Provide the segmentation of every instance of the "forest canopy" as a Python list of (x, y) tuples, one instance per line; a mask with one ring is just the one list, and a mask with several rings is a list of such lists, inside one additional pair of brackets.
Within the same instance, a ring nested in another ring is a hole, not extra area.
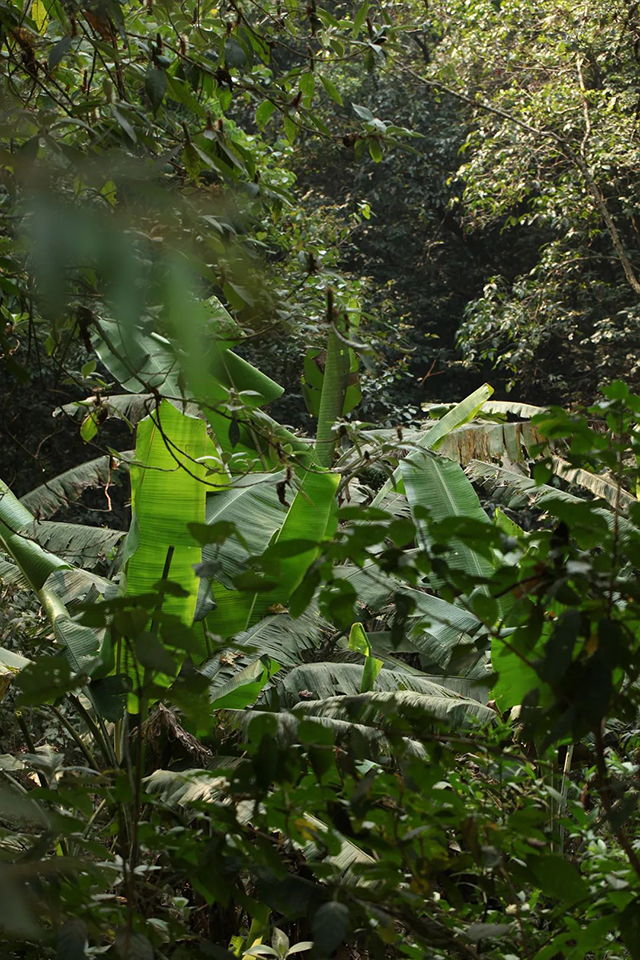
[(364, 0), (193, 0), (0, 0), (0, 883), (0, 948), (10, 960), (308, 958), (637, 959), (640, 941), (640, 509), (639, 224), (640, 8), (629, 0)]

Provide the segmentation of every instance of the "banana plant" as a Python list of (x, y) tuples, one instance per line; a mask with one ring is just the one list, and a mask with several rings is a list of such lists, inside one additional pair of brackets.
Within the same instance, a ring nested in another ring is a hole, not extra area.
[[(305, 362), (305, 390), (319, 423), (314, 443), (284, 433), (259, 407), (280, 395), (282, 389), (233, 353), (233, 337), (217, 338), (215, 324), (177, 324), (169, 340), (141, 328), (125, 333), (117, 323), (102, 322), (97, 348), (102, 361), (123, 389), (135, 392), (136, 404), (121, 394), (99, 399), (107, 410), (137, 422), (136, 451), (96, 462), (49, 483), (26, 498), (51, 515), (72, 491), (110, 482), (115, 465), (131, 472), (132, 524), (112, 566), (117, 591), (133, 608), (142, 607), (136, 634), (128, 637), (119, 627), (113, 640), (72, 620), (64, 604), (80, 594), (78, 583), (86, 572), (42, 546), (64, 545), (63, 523), (47, 529), (24, 511), (20, 523), (31, 531), (24, 549), (47, 559), (34, 587), (45, 594), (59, 644), (69, 637), (85, 663), (90, 655), (98, 659), (97, 682), (110, 670), (130, 672), (136, 650), (158, 685), (170, 686), (188, 654), (210, 681), (213, 705), (228, 712), (231, 703), (264, 711), (279, 704), (296, 717), (311, 709), (326, 723), (350, 726), (340, 715), (354, 696), (374, 727), (387, 694), (442, 716), (486, 715), (473, 684), (484, 671), (478, 662), (475, 676), (443, 678), (454, 645), (475, 635), (482, 625), (470, 610), (433, 596), (433, 584), (408, 589), (390, 575), (373, 586), (365, 569), (347, 564), (337, 575), (351, 582), (363, 601), (381, 607), (403, 586), (414, 606), (405, 648), (439, 673), (408, 667), (390, 646), (384, 630), (361, 639), (362, 624), (353, 625), (351, 645), (321, 616), (313, 600), (302, 617), (291, 617), (287, 604), (337, 526), (337, 490), (341, 475), (333, 469), (337, 423), (357, 402), (356, 310), (352, 305), (349, 325), (331, 319), (324, 356), (312, 352)], [(460, 467), (431, 453), (454, 431), (467, 423), (490, 397), (491, 388), (485, 385), (425, 430), (373, 502), (384, 509), (413, 514), (422, 545), (427, 544), (427, 530), (416, 508), (429, 508), (436, 518), (467, 515), (479, 522), (484, 515)], [(86, 532), (71, 531), (68, 543), (113, 551), (124, 537), (124, 531), (99, 531), (94, 544)], [(460, 543), (454, 550), (463, 569), (479, 577), (488, 575), (487, 559)], [(114, 596), (107, 580), (94, 573), (83, 582), (86, 596)], [(309, 704), (290, 700), (302, 680), (315, 683), (322, 695)], [(20, 571), (29, 558), (10, 553), (14, 543), (8, 526), (2, 541)], [(305, 663), (305, 657), (315, 657), (333, 634), (332, 649), (318, 664)], [(212, 646), (222, 643), (236, 653), (231, 657), (211, 656)], [(229, 327), (231, 318), (219, 310), (212, 319)], [(80, 403), (79, 410), (85, 418), (96, 412)]]

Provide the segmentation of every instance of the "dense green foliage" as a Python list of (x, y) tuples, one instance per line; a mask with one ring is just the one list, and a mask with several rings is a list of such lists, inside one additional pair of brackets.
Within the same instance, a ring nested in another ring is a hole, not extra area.
[[(640, 956), (640, 586), (640, 398), (637, 394), (637, 159), (638, 12), (634, 4), (463, 0), (300, 3), (296, 0), (222, 0), (210, 8), (156, 0), (27, 0), (0, 3), (0, 286), (3, 436), (0, 504), (0, 951), (11, 960), (74, 960), (103, 955), (133, 960), (253, 957), (634, 959)], [(483, 378), (489, 368), (499, 390), (518, 400), (497, 400)]]

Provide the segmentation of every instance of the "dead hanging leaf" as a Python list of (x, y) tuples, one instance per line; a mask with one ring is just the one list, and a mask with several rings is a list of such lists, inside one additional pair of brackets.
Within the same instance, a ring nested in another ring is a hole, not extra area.
[(20, 47), (23, 53), (23, 61), (26, 71), (34, 76), (37, 74), (38, 64), (35, 54), (35, 50), (30, 32), (23, 28), (17, 27), (11, 31), (12, 35)]
[(285, 480), (276, 484), (276, 491), (280, 502), (284, 507), (289, 507), (289, 504), (286, 498), (287, 481)]
[(273, 614), (285, 614), (289, 613), (288, 608), (279, 603), (275, 603), (268, 607), (267, 612)]
[[(151, 771), (160, 768), (169, 769), (177, 762), (188, 761), (193, 765), (204, 767), (211, 759), (211, 752), (181, 726), (175, 713), (160, 703), (158, 703), (142, 727), (142, 735), (147, 751), (147, 770)], [(139, 734), (135, 731), (134, 738)]]
[(117, 38), (116, 30), (113, 23), (108, 18), (95, 14), (88, 10), (84, 10), (83, 15), (85, 19), (96, 33), (105, 41), (115, 46)]
[(326, 365), (326, 350), (322, 349), (319, 353), (312, 358), (314, 363), (320, 371), (324, 372)]
[(226, 665), (233, 665), (237, 659), (243, 655), (241, 653), (233, 651), (226, 651), (221, 654), (219, 660), (221, 664)]

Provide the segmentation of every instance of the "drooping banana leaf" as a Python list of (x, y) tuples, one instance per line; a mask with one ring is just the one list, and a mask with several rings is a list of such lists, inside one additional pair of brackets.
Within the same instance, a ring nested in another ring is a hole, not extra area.
[(252, 473), (233, 481), (227, 489), (211, 494), (207, 497), (206, 512), (206, 522), (211, 525), (223, 521), (235, 524), (239, 536), (230, 536), (222, 545), (206, 545), (203, 550), (203, 562), (213, 563), (216, 559), (220, 564), (220, 572), (216, 575), (230, 589), (234, 588), (231, 580), (245, 568), (248, 551), (255, 556), (263, 552), (275, 532), (282, 526), (287, 514), (287, 508), (278, 495), (277, 484), (284, 481), (286, 475), (282, 472), (275, 474), (264, 474)]
[(273, 614), (265, 617), (254, 626), (236, 636), (229, 648), (221, 655), (217, 655), (202, 666), (199, 671), (211, 679), (211, 689), (213, 694), (241, 670), (265, 655), (270, 657), (287, 669), (297, 666), (321, 644), (325, 630), (330, 627), (313, 608), (309, 608), (296, 620), (286, 613)]
[(491, 414), (496, 414), (506, 416), (510, 414), (525, 419), (530, 419), (535, 416), (545, 412), (545, 407), (514, 401), (504, 401), (488, 400), (484, 406), (484, 411)]
[(542, 437), (535, 425), (527, 421), (511, 423), (474, 423), (465, 425), (449, 433), (442, 441), (438, 448), (440, 454), (465, 466), (473, 459), (502, 461), (505, 457), (514, 463), (531, 459), (531, 447), (542, 442)]
[(335, 869), (341, 883), (357, 882), (360, 887), (371, 886), (373, 882), (365, 880), (362, 873), (369, 867), (377, 862), (375, 858), (365, 852), (353, 841), (346, 838), (339, 834), (340, 848), (339, 853), (326, 855), (327, 843), (321, 839), (329, 832), (335, 839), (336, 833), (335, 829), (330, 830), (322, 820), (306, 812), (302, 817), (308, 826), (310, 835), (318, 838), (305, 845), (303, 852), (306, 859), (312, 861), (321, 857), (323, 863), (330, 863)]
[[(404, 460), (400, 466), (407, 497), (422, 546), (428, 547), (431, 541), (425, 521), (415, 515), (417, 507), (427, 508), (433, 521), (440, 521), (450, 517), (461, 517), (490, 526), (490, 521), (480, 504), (478, 497), (462, 469), (457, 463), (443, 458), (426, 455), (415, 461)], [(453, 569), (459, 569), (472, 576), (482, 578), (490, 576), (494, 566), (488, 559), (463, 541), (456, 538), (450, 541), (447, 562)]]
[(41, 589), (50, 575), (56, 570), (69, 567), (69, 563), (43, 549), (38, 543), (35, 536), (36, 522), (33, 516), (4, 483), (0, 480), (0, 546), (11, 557), (31, 586), (37, 592)]
[[(391, 755), (390, 746), (382, 730), (377, 725), (313, 713), (313, 721), (330, 731), (336, 745), (349, 740), (356, 734), (359, 741), (366, 744), (372, 755)], [(227, 718), (234, 729), (238, 730), (241, 736), (246, 736), (251, 723), (256, 716), (271, 716), (274, 727), (274, 735), (281, 745), (288, 746), (297, 742), (299, 724), (308, 718), (305, 712), (298, 713), (297, 711), (229, 710), (223, 711), (220, 715)], [(408, 754), (423, 757), (425, 752), (421, 744), (415, 740), (404, 737), (400, 740)], [(397, 759), (397, 748), (393, 752)], [(322, 704), (327, 701), (317, 701)]]
[[(559, 501), (569, 504), (585, 504), (583, 499), (569, 492), (544, 484), (537, 485), (533, 478), (496, 465), (473, 460), (465, 471), (467, 476), (482, 486), (496, 502), (502, 503), (511, 509), (519, 509), (525, 505), (530, 504), (540, 509)], [(637, 535), (637, 529), (623, 516), (616, 517), (606, 501), (602, 501), (603, 507), (594, 507), (594, 514), (602, 517), (610, 528), (617, 524), (621, 532), (632, 535)]]
[(34, 533), (38, 543), (44, 548), (72, 563), (90, 569), (107, 560), (126, 533), (125, 531), (108, 529), (103, 527), (93, 527), (85, 525), (52, 521), (42, 521), (34, 524)]
[[(338, 696), (354, 696), (361, 692), (362, 664), (320, 662), (299, 665), (287, 674), (276, 675), (273, 685), (280, 706), (290, 710), (299, 703), (309, 703)], [(376, 692), (412, 691), (418, 693), (433, 694), (434, 689), (443, 687), (451, 693), (473, 700), (479, 699), (486, 700), (486, 687), (467, 678), (439, 678), (382, 667), (376, 679)]]
[[(251, 588), (244, 590), (229, 590), (217, 583), (213, 589), (217, 608), (207, 617), (207, 624), (210, 630), (224, 639), (236, 635), (258, 621), (277, 605), (284, 606), (317, 555), (319, 548), (314, 546), (291, 555), (281, 555), (267, 572), (277, 586), (254, 592)], [(283, 546), (294, 541), (318, 544), (324, 539), (336, 510), (335, 496), (339, 479), (338, 474), (310, 471), (304, 475), (297, 493), (286, 515), (284, 522), (273, 538), (273, 545)]]
[(612, 506), (618, 505), (624, 507), (637, 502), (637, 498), (623, 488), (618, 486), (613, 480), (593, 473), (584, 469), (572, 467), (570, 463), (559, 457), (552, 457), (552, 464), (554, 473), (570, 483), (586, 489), (600, 499), (607, 501)]
[(119, 481), (121, 475), (126, 473), (128, 469), (127, 461), (133, 457), (133, 451), (126, 451), (121, 454), (119, 460), (108, 455), (97, 458), (72, 468), (42, 484), (22, 497), (21, 502), (29, 511), (40, 519), (49, 518), (60, 509), (75, 501), (84, 491)]
[(475, 719), (485, 722), (495, 722), (495, 712), (480, 702), (460, 696), (441, 686), (424, 681), (425, 689), (420, 692), (411, 690), (395, 691), (375, 691), (348, 696), (335, 696), (320, 700), (301, 701), (293, 709), (294, 715), (320, 717), (337, 720), (351, 720), (366, 725), (383, 724), (385, 715), (397, 714), (423, 718), (426, 723), (430, 720), (446, 723), (455, 729)]
[(39, 594), (44, 610), (52, 625), (55, 637), (63, 646), (65, 657), (75, 674), (89, 674), (99, 665), (98, 658), (100, 654), (102, 637), (98, 631), (74, 621), (66, 607), (52, 589), (45, 585)]
[(438, 597), (417, 590), (405, 589), (404, 592), (413, 600), (415, 607), (411, 620), (409, 640), (415, 649), (420, 652), (427, 664), (435, 664), (443, 669), (448, 666), (453, 650), (459, 643), (469, 641), (479, 630), (481, 623), (474, 614), (461, 607), (443, 600)]
[(110, 600), (118, 594), (118, 578), (110, 579), (100, 576), (88, 570), (77, 568), (55, 570), (49, 579), (48, 584), (65, 606), (78, 601), (86, 601), (102, 597)]
[(224, 792), (227, 782), (223, 770), (189, 769), (181, 771), (158, 769), (144, 779), (145, 792), (158, 796), (169, 806), (189, 807), (194, 804), (212, 802)]
[[(224, 795), (228, 784), (224, 769), (218, 767), (214, 770), (192, 769), (181, 771), (158, 769), (145, 779), (145, 792), (159, 796), (167, 805), (187, 808), (204, 803), (212, 803)], [(358, 865), (367, 866), (374, 863), (374, 859), (363, 851), (353, 842), (340, 836), (340, 852), (326, 856), (326, 844), (315, 842), (311, 839), (303, 848), (305, 859), (314, 860), (322, 855), (323, 863), (330, 863), (334, 866), (337, 876), (344, 882), (360, 876), (355, 871)], [(330, 829), (323, 822), (313, 815), (302, 813), (301, 816), (307, 825), (310, 838), (317, 836), (319, 840)], [(336, 837), (336, 830), (331, 830), (331, 836)]]
[[(484, 384), (458, 404), (431, 427), (417, 441), (417, 447), (429, 450), (436, 450), (446, 436), (453, 430), (472, 420), (493, 392), (493, 388), (488, 384)], [(402, 478), (399, 466), (393, 473), (393, 478), (386, 481), (372, 500), (372, 506), (380, 506), (383, 500), (388, 497), (393, 490), (396, 497), (401, 496), (402, 490), (400, 485)], [(419, 455), (421, 451), (417, 450), (407, 456), (409, 460)]]
[(131, 467), (132, 511), (132, 529), (128, 548), (133, 551), (127, 563), (127, 596), (133, 597), (150, 593), (161, 580), (168, 564), (168, 580), (179, 585), (183, 591), (181, 595), (170, 594), (163, 599), (163, 611), (172, 614), (188, 625), (192, 623), (200, 582), (193, 568), (201, 559), (201, 548), (187, 527), (191, 523), (203, 523), (205, 518), (206, 482), (202, 460), (207, 448), (206, 424), (204, 420), (180, 413), (169, 401), (162, 401), (157, 410), (138, 424), (135, 459)]
[(404, 652), (420, 653), (428, 663), (444, 668), (448, 664), (453, 648), (460, 642), (473, 636), (482, 624), (473, 613), (421, 590), (408, 587), (404, 583), (381, 570), (371, 561), (362, 568), (347, 564), (335, 568), (335, 577), (348, 580), (353, 586), (360, 601), (372, 613), (378, 613), (395, 593), (407, 596), (415, 607), (409, 617), (410, 630), (409, 634), (398, 649)]
[(62, 644), (65, 656), (76, 674), (86, 672), (94, 665), (101, 646), (100, 635), (94, 630), (73, 621), (66, 607), (48, 583), (53, 574), (69, 570), (70, 564), (45, 550), (31, 538), (37, 524), (33, 517), (20, 501), (13, 494), (3, 483), (0, 487), (0, 541), (4, 550), (12, 557), (31, 587), (37, 595), (52, 625), (55, 637)]

